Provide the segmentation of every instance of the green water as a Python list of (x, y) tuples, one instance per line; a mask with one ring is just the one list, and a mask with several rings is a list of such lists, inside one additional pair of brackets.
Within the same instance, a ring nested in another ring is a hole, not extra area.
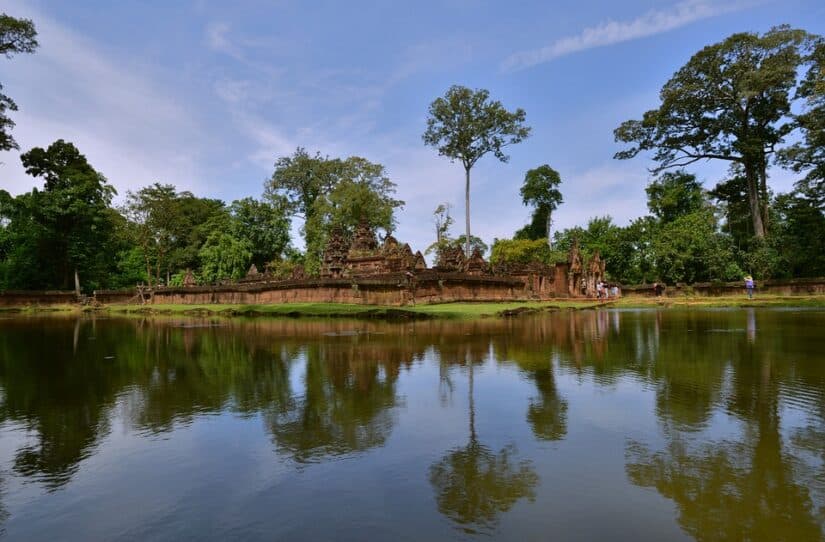
[(0, 320), (0, 538), (11, 540), (469, 540), (821, 540), (825, 515), (825, 312), (814, 310), (738, 310), (590, 311), (564, 312), (520, 318), (392, 323), (344, 320), (14, 317)]

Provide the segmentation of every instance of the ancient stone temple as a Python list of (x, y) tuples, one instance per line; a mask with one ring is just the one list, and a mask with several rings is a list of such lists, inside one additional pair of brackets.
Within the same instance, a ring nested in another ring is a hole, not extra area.
[(605, 262), (601, 259), (599, 251), (597, 249), (588, 262), (587, 266), (586, 281), (586, 294), (588, 297), (592, 297), (596, 296), (598, 283), (604, 280), (605, 270)]
[(247, 272), (246, 277), (248, 279), (254, 279), (259, 278), (261, 274), (259, 272), (256, 265), (253, 262)]
[(330, 236), (325, 250), (321, 276), (327, 278), (361, 277), (404, 272), (422, 271), (426, 269), (426, 262), (420, 252), (414, 254), (408, 244), (402, 244), (390, 234), (379, 247), (374, 230), (363, 220), (355, 230), (351, 244), (347, 245), (342, 229), (335, 229)]
[(470, 257), (466, 262), (464, 266), (464, 272), (471, 275), (483, 275), (490, 274), (490, 266), (483, 258), (479, 249), (476, 247), (473, 251)]
[(186, 272), (183, 278), (182, 285), (185, 287), (191, 287), (196, 285), (196, 281), (193, 273), (191, 269), (187, 268)]
[(583, 263), (579, 245), (578, 239), (574, 239), (573, 243), (568, 254), (568, 271), (567, 275), (568, 279), (567, 291), (570, 296), (575, 296), (584, 295), (586, 289), (582, 278), (584, 271)]
[(466, 258), (463, 249), (457, 246), (453, 246), (445, 248), (439, 252), (436, 270), (446, 272), (462, 272), (465, 268)]
[(345, 239), (343, 230), (339, 227), (333, 229), (329, 237), (323, 256), (321, 275), (324, 278), (339, 278), (343, 276), (346, 261), (349, 248)]

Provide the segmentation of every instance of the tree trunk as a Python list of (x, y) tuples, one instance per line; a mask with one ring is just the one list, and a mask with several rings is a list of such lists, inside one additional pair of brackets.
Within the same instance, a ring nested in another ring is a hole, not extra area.
[(466, 180), (465, 185), (465, 207), (466, 229), (465, 249), (466, 257), (470, 257), (471, 236), (470, 227), (470, 168), (465, 167), (465, 176)]
[(147, 273), (147, 285), (150, 289), (152, 286), (152, 268), (149, 257), (145, 256), (146, 267)]
[(552, 212), (548, 211), (547, 221), (546, 228), (547, 239), (548, 243), (548, 247), (552, 250), (551, 229), (552, 219), (551, 221)]
[(760, 166), (760, 192), (761, 204), (760, 209), (763, 226), (766, 236), (769, 230), (769, 196), (767, 186), (767, 159), (763, 156)]
[(80, 284), (78, 272), (79, 271), (75, 268), (74, 272), (74, 276), (75, 292), (77, 296), (81, 296)]
[(471, 442), (475, 443), (477, 439), (475, 427), (474, 389), (474, 368), (472, 358), (469, 361), (469, 415), (470, 437)]
[(753, 222), (754, 234), (758, 239), (765, 239), (765, 230), (762, 218), (762, 206), (760, 205), (758, 172), (752, 163), (744, 163), (747, 183), (749, 204)]

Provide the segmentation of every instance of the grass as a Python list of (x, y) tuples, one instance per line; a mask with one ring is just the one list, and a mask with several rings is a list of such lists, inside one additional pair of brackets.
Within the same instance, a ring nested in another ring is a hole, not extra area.
[(33, 314), (47, 312), (83, 312), (100, 311), (116, 314), (141, 314), (229, 316), (345, 317), (389, 319), (432, 318), (471, 318), (492, 317), (539, 311), (590, 309), (602, 306), (629, 308), (660, 308), (785, 307), (825, 307), (825, 295), (791, 296), (759, 295), (750, 300), (745, 295), (720, 297), (629, 297), (603, 304), (590, 300), (556, 300), (544, 302), (462, 302), (399, 307), (330, 303), (301, 303), (254, 305), (230, 304), (171, 304), (142, 306), (138, 305), (112, 305), (100, 308), (82, 307), (75, 305), (61, 305), (10, 307), (0, 307), (0, 314)]
[(17, 314), (31, 314), (47, 312), (72, 312), (82, 310), (76, 305), (64, 304), (62, 305), (37, 305), (15, 306), (4, 306), (0, 307), (0, 314), (6, 313)]
[(825, 308), (825, 295), (800, 295), (790, 296), (768, 295), (755, 295), (753, 299), (748, 299), (746, 295), (736, 296), (704, 297), (696, 296), (668, 297), (635, 297), (621, 298), (616, 302), (616, 306), (631, 308), (660, 307), (732, 308), (743, 307), (821, 307)]
[(108, 310), (113, 313), (186, 314), (198, 315), (255, 316), (261, 315), (278, 316), (353, 317), (388, 318), (467, 318), (496, 316), (509, 311), (515, 312), (589, 308), (598, 304), (587, 301), (555, 301), (551, 302), (453, 303), (400, 307), (329, 303), (300, 303), (259, 305), (217, 304), (187, 305), (173, 304), (142, 306), (111, 305)]

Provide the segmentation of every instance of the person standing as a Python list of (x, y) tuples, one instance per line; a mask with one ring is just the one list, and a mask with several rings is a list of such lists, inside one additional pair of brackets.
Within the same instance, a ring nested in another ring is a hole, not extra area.
[(745, 286), (748, 298), (752, 300), (755, 284), (754, 286), (754, 281), (751, 275), (748, 275), (744, 277)]

